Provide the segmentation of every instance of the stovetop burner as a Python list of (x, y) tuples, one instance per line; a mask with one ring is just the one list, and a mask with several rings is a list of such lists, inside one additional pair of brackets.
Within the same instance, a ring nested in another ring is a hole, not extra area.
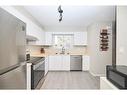
[(45, 57), (30, 57), (30, 60), (26, 62), (32, 63), (33, 65), (40, 62), (40, 61), (44, 61), (45, 59)]

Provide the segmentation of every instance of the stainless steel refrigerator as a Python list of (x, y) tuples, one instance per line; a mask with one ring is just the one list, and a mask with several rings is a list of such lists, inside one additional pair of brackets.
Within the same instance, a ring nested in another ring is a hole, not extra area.
[(26, 67), (25, 56), (26, 48), (25, 50), (26, 40), (26, 34), (25, 30), (26, 26), (25, 23), (20, 20), (6, 11), (1, 8), (0, 9), (0, 89), (26, 89)]

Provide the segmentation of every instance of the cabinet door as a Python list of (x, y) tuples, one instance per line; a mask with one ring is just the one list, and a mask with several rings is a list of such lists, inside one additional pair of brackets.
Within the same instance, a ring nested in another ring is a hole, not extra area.
[(64, 71), (68, 70), (66, 71), (70, 70), (70, 55), (62, 55), (62, 68), (61, 66), (62, 69), (60, 70), (66, 70)]
[(49, 56), (49, 70), (61, 70), (62, 58), (62, 57), (58, 55), (59, 56), (56, 55), (54, 56)]
[(74, 35), (74, 45), (87, 45), (87, 32), (75, 32)]
[(27, 33), (26, 31), (27, 35), (32, 36), (38, 39), (35, 41), (31, 41), (30, 40), (29, 45), (44, 45), (45, 41), (44, 34), (44, 32), (41, 28), (37, 27), (36, 27), (31, 24), (30, 25), (28, 24), (26, 28), (27, 29)]
[(83, 61), (82, 68), (83, 66), (83, 71), (88, 71), (89, 69), (90, 61), (90, 57), (88, 56), (83, 56)]
[(52, 45), (52, 32), (46, 32), (45, 35), (45, 45)]
[(48, 72), (49, 68), (49, 61), (48, 57), (45, 57), (45, 76)]

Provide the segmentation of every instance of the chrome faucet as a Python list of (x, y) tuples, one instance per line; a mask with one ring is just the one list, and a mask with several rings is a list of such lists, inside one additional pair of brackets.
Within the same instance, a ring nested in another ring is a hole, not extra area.
[(62, 51), (61, 54), (65, 54), (65, 49), (66, 48), (62, 47)]

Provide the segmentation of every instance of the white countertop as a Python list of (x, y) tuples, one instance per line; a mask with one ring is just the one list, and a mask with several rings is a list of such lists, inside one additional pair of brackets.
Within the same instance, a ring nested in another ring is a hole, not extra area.
[(108, 80), (107, 79), (106, 77), (100, 77), (100, 89), (107, 89), (111, 90), (109, 89), (120, 90)]

